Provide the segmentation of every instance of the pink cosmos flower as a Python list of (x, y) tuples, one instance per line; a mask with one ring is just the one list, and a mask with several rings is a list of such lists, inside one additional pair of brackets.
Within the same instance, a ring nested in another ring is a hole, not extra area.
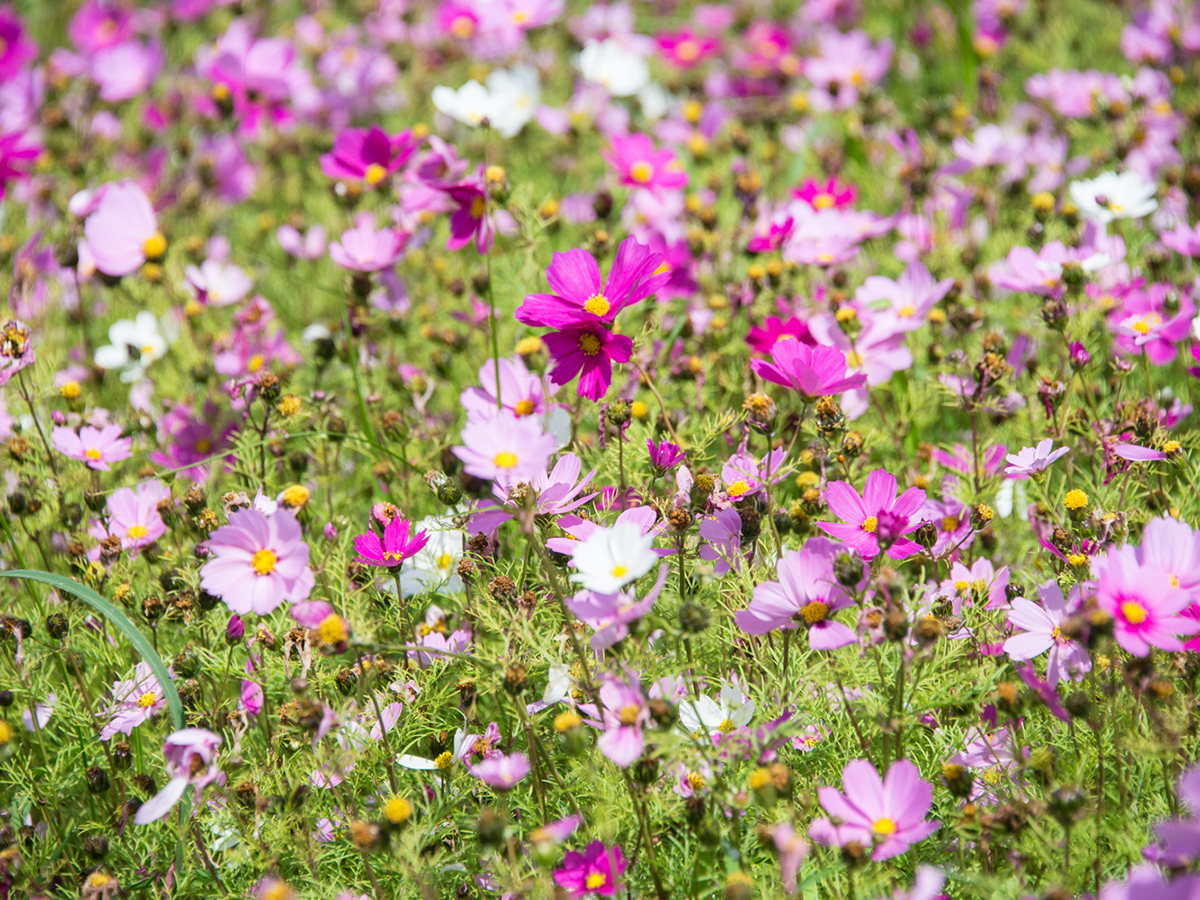
[(599, 324), (586, 323), (569, 327), (544, 335), (543, 340), (555, 362), (549, 377), (554, 384), (565, 385), (579, 375), (577, 390), (579, 396), (598, 401), (605, 396), (612, 381), (612, 364), (629, 362), (633, 348), (632, 340), (626, 336), (613, 333)]
[[(106, 531), (104, 525), (94, 519), (88, 533), (99, 542), (110, 536), (120, 537), (122, 549), (135, 559), (141, 549), (153, 543), (166, 533), (166, 526), (158, 511), (159, 504), (171, 496), (170, 489), (156, 480), (138, 484), (137, 489), (122, 488), (115, 491), (108, 497), (107, 506), (109, 517)], [(97, 546), (90, 551), (89, 558), (99, 559), (101, 549)]]
[(688, 184), (688, 175), (671, 149), (655, 149), (653, 140), (645, 134), (637, 133), (629, 135), (612, 135), (610, 148), (601, 153), (607, 163), (616, 170), (622, 184), (632, 187), (656, 191), (672, 191), (681, 189)]
[(429, 537), (427, 531), (420, 531), (410, 535), (410, 521), (396, 516), (384, 529), (382, 539), (373, 530), (359, 535), (355, 538), (354, 547), (359, 556), (359, 561), (368, 565), (383, 566), (394, 569), (402, 565), (404, 561), (416, 555), (428, 543)]
[(87, 0), (75, 14), (68, 26), (68, 34), (75, 46), (86, 54), (91, 54), (105, 47), (112, 46), (128, 40), (134, 35), (133, 20), (130, 10), (122, 5), (109, 3), (102, 0)]
[(285, 602), (305, 601), (316, 581), (308, 565), (309, 549), (303, 538), (300, 524), (291, 510), (279, 509), (270, 516), (251, 508), (237, 511), (230, 515), (228, 524), (219, 528), (210, 535), (208, 545), (212, 557), (201, 570), (201, 588), (224, 601), (233, 613), (267, 615)]
[(569, 851), (564, 855), (563, 866), (553, 872), (554, 881), (573, 897), (578, 898), (593, 893), (611, 897), (620, 888), (619, 881), (628, 865), (618, 844), (610, 848), (600, 841), (593, 841), (582, 851)]
[(578, 618), (594, 630), (590, 645), (595, 652), (601, 652), (623, 640), (629, 633), (629, 624), (646, 616), (650, 611), (665, 585), (669, 571), (667, 565), (663, 562), (655, 584), (641, 600), (624, 590), (615, 594), (605, 594), (584, 590), (565, 601), (568, 608)]
[(505, 489), (521, 481), (528, 481), (546, 471), (549, 459), (556, 447), (556, 439), (544, 431), (541, 422), (535, 417), (516, 417), (504, 412), (489, 419), (469, 419), (462, 432), (463, 446), (453, 447), (453, 452), (464, 464), (464, 472), (477, 478), (494, 481)]
[(1114, 637), (1120, 646), (1135, 656), (1147, 656), (1151, 647), (1172, 651), (1184, 650), (1184, 645), (1179, 636), (1200, 633), (1200, 621), (1179, 615), (1189, 604), (1191, 594), (1173, 585), (1170, 573), (1150, 562), (1140, 563), (1135, 547), (1126, 545), (1119, 548), (1110, 547), (1108, 553), (1093, 560), (1092, 568), (1096, 583), (1096, 604), (1114, 619)]
[(325, 229), (320, 225), (312, 225), (303, 236), (292, 225), (283, 225), (276, 231), (276, 237), (283, 250), (291, 256), (303, 259), (312, 260), (318, 259), (325, 254), (327, 239)]
[(22, 180), (28, 176), (34, 162), (42, 151), (42, 145), (30, 134), (22, 130), (10, 133), (0, 133), (0, 200), (4, 199), (7, 183)]
[(1017, 479), (1022, 479), (1041, 472), (1048, 468), (1051, 464), (1069, 452), (1069, 447), (1062, 447), (1052, 450), (1054, 440), (1047, 438), (1040, 441), (1036, 447), (1025, 447), (1016, 454), (1004, 457), (1010, 464), (1005, 470), (1006, 474)]
[(531, 766), (528, 756), (519, 752), (508, 755), (497, 753), (487, 756), (476, 764), (467, 764), (468, 771), (485, 784), (495, 789), (506, 791), (511, 789), (529, 774)]
[(859, 388), (866, 384), (866, 374), (858, 373), (848, 376), (846, 356), (836, 347), (824, 345), (810, 346), (798, 340), (782, 340), (775, 343), (770, 350), (771, 360), (752, 359), (751, 364), (756, 374), (768, 381), (790, 388), (809, 398), (833, 395)]
[(128, 275), (135, 271), (149, 259), (157, 259), (166, 252), (167, 241), (160, 231), (152, 205), (141, 187), (131, 182), (108, 184), (95, 211), (85, 221), (85, 235), (97, 270), (113, 277)]
[(501, 399), (504, 409), (517, 417), (545, 414), (547, 407), (542, 377), (529, 371), (519, 356), (511, 359), (504, 358), (499, 361), (499, 395), (497, 394), (496, 367), (493, 360), (489, 360), (481, 365), (478, 374), (480, 386), (464, 390), (460, 396), (460, 402), (470, 418), (487, 418), (497, 411), (497, 395)]
[(1003, 650), (1015, 661), (1030, 660), (1049, 651), (1047, 662), (1047, 681), (1053, 687), (1064, 677), (1079, 681), (1091, 668), (1091, 661), (1086, 649), (1077, 642), (1061, 634), (1060, 627), (1066, 616), (1078, 607), (1080, 598), (1078, 588), (1072, 589), (1070, 610), (1058, 583), (1052, 580), (1038, 587), (1039, 605), (1023, 597), (1014, 598), (1008, 615), (1009, 623), (1022, 631), (1004, 641)]
[(911, 519), (926, 499), (926, 492), (917, 488), (910, 488), (898, 497), (896, 478), (882, 469), (868, 474), (861, 497), (850, 483), (841, 481), (828, 483), (824, 493), (824, 499), (832, 513), (845, 520), (846, 524), (821, 522), (815, 523), (823, 530), (857, 551), (867, 560), (873, 560), (883, 549), (890, 558), (900, 560), (921, 551), (920, 545), (902, 536), (916, 530), (921, 523)]
[(739, 572), (743, 555), (741, 548), (741, 518), (736, 509), (732, 506), (715, 511), (714, 515), (703, 520), (698, 529), (699, 535), (703, 542), (700, 549), (700, 558), (714, 563), (714, 574), (720, 576), (728, 573), (732, 567)]
[(1159, 237), (1162, 244), (1175, 252), (1185, 256), (1200, 257), (1200, 221), (1194, 226), (1188, 226), (1186, 222), (1179, 222), (1173, 230), (1161, 233)]
[(343, 232), (340, 241), (334, 241), (329, 246), (329, 256), (339, 265), (349, 270), (363, 272), (376, 272), (391, 266), (399, 257), (407, 240), (406, 236), (393, 229), (375, 229), (368, 216), (361, 218), (354, 228)]
[(253, 285), (253, 279), (239, 266), (214, 259), (207, 259), (198, 267), (190, 264), (185, 270), (186, 281), (200, 303), (215, 306), (227, 306), (237, 303), (247, 296)]
[(162, 66), (164, 57), (161, 49), (156, 43), (144, 44), (136, 39), (98, 50), (92, 60), (90, 74), (99, 87), (99, 95), (102, 100), (112, 103), (129, 100), (144, 94), (150, 89)]
[(748, 608), (735, 614), (735, 623), (748, 634), (763, 635), (778, 628), (788, 630), (803, 626), (807, 628), (809, 646), (815, 650), (833, 650), (858, 642), (855, 632), (848, 626), (833, 619), (833, 613), (853, 605), (854, 601), (839, 585), (833, 571), (833, 562), (839, 550), (839, 545), (824, 538), (811, 538), (799, 552), (789, 550), (778, 562), (776, 570), (779, 581), (769, 581), (758, 585)]
[(663, 257), (632, 236), (621, 241), (606, 282), (602, 281), (599, 265), (591, 253), (578, 248), (562, 253), (555, 252), (545, 274), (552, 293), (527, 295), (515, 314), (518, 321), (531, 326), (557, 328), (586, 324), (600, 324), (611, 326), (618, 312), (651, 296), (669, 280), (669, 273), (657, 271), (663, 266)]
[(99, 734), (100, 740), (107, 741), (117, 734), (131, 735), (134, 728), (142, 724), (166, 707), (167, 703), (163, 689), (146, 662), (138, 662), (135, 667), (132, 679), (115, 682), (112, 688), (112, 703), (105, 713), (109, 718)]
[(655, 39), (662, 58), (672, 66), (682, 69), (690, 69), (720, 52), (720, 43), (715, 37), (695, 33), (688, 28), (676, 33), (665, 32), (657, 35)]
[(52, 434), (52, 440), (57, 450), (69, 458), (86, 462), (89, 468), (101, 471), (109, 471), (111, 464), (131, 457), (132, 438), (123, 438), (121, 425), (110, 424), (101, 429), (85, 425), (78, 434), (73, 429), (63, 426), (55, 427)]
[[(536, 494), (533, 504), (534, 515), (562, 516), (558, 523), (560, 527), (568, 527), (568, 519), (577, 518), (568, 514), (597, 496), (595, 492), (583, 494), (595, 474), (595, 468), (581, 478), (582, 463), (577, 455), (569, 452), (562, 455), (551, 472), (544, 470), (525, 482)], [(507, 487), (495, 484), (492, 491), (498, 503), (480, 505), (470, 521), (472, 533), (490, 533), (514, 516), (515, 506), (511, 505)], [(554, 549), (551, 542), (561, 539), (551, 539), (547, 546)], [(577, 535), (580, 541), (587, 535)]]
[(646, 699), (636, 683), (628, 683), (615, 679), (609, 679), (600, 687), (604, 733), (597, 741), (597, 746), (605, 757), (621, 768), (627, 768), (641, 757), (644, 747), (643, 729), (649, 722), (649, 713)]
[(0, 5), (0, 84), (12, 78), (29, 62), (37, 56), (37, 46), (29, 37), (20, 19), (10, 5)]
[(930, 311), (948, 293), (954, 282), (948, 278), (935, 282), (927, 268), (919, 261), (909, 265), (899, 279), (894, 280), (879, 276), (869, 276), (855, 294), (855, 303), (865, 307), (885, 303), (890, 314), (889, 321), (898, 331), (913, 331), (923, 326)]
[(418, 145), (409, 130), (390, 136), (377, 125), (367, 129), (348, 128), (338, 132), (331, 152), (320, 156), (321, 171), (330, 178), (352, 181), (361, 181), (372, 187), (382, 182), (391, 174), (403, 167), (416, 151)]
[[(562, 538), (551, 538), (546, 541), (547, 548), (568, 557), (573, 557), (577, 549), (596, 532), (605, 530), (603, 525), (574, 515), (564, 515), (556, 523), (569, 537)], [(651, 506), (637, 506), (623, 511), (617, 517), (612, 526), (631, 524), (636, 526), (641, 536), (651, 535), (657, 536), (666, 528), (666, 521), (659, 521), (657, 512)], [(673, 551), (665, 549), (651, 550), (658, 556), (670, 555)], [(589, 480), (595, 474), (594, 470), (588, 475)], [(598, 496), (592, 493), (589, 498)], [(597, 507), (602, 504), (598, 500)]]
[(489, 208), (485, 177), (480, 172), (444, 189), (446, 194), (455, 205), (449, 220), (450, 235), (446, 244), (446, 250), (459, 250), (474, 239), (477, 252), (481, 255), (488, 254), (494, 239), (495, 225)]
[(821, 210), (853, 205), (857, 197), (857, 191), (854, 185), (841, 185), (835, 177), (831, 177), (825, 184), (809, 178), (800, 188), (793, 189), (792, 195), (808, 204), (815, 210)]
[(822, 806), (831, 818), (821, 818), (813, 822), (809, 830), (810, 837), (821, 845), (839, 847), (853, 841), (873, 850), (871, 857), (873, 861), (882, 861), (906, 852), (912, 844), (920, 842), (938, 830), (940, 821), (925, 821), (932, 804), (932, 786), (920, 778), (920, 772), (912, 762), (902, 759), (891, 764), (885, 779), (881, 780), (874, 766), (868, 760), (852, 760), (843, 769), (844, 794), (831, 787), (819, 787), (818, 794)]
[[(1123, 294), (1120, 304), (1109, 313), (1108, 323), (1115, 336), (1114, 342), (1123, 353), (1138, 355), (1144, 352), (1155, 365), (1164, 365), (1174, 360), (1177, 354), (1176, 346), (1189, 338), (1197, 308), (1186, 291), (1180, 292), (1172, 284), (1154, 283), (1143, 288), (1139, 283)], [(1176, 304), (1171, 308), (1172, 299)]]
[(1189, 592), (1195, 597), (1200, 591), (1200, 532), (1194, 532), (1188, 525), (1173, 517), (1165, 515), (1148, 521), (1143, 531), (1141, 543), (1136, 550), (1136, 557), (1139, 564), (1158, 568), (1166, 572), (1173, 586)]
[(789, 823), (781, 823), (773, 827), (770, 833), (778, 855), (781, 869), (781, 875), (785, 890), (789, 894), (795, 893), (797, 886), (797, 879), (801, 865), (810, 852), (809, 844), (799, 832)]
[(867, 34), (859, 29), (845, 33), (830, 29), (822, 33), (817, 54), (804, 62), (804, 75), (816, 86), (822, 89), (825, 96), (821, 98), (832, 108), (848, 109), (857, 102), (860, 89), (881, 80), (888, 71), (894, 49), (890, 40), (884, 40), (873, 44)]
[(786, 322), (773, 316), (766, 318), (761, 325), (753, 325), (747, 334), (746, 341), (752, 351), (769, 355), (775, 344), (781, 341), (794, 339), (811, 346), (816, 343), (807, 324), (795, 316), (791, 316)]
[(213, 732), (198, 728), (185, 728), (170, 735), (164, 743), (163, 750), (166, 760), (166, 770), (171, 779), (162, 790), (143, 804), (136, 812), (134, 822), (140, 825), (148, 824), (163, 818), (181, 798), (189, 785), (194, 785), (198, 803), (202, 788), (217, 780), (220, 773), (215, 763), (216, 749), (222, 742), (221, 738)]

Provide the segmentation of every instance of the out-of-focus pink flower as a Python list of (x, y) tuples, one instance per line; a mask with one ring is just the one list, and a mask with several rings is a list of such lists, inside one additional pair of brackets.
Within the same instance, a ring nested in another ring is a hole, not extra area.
[(391, 174), (399, 170), (415, 153), (417, 146), (410, 131), (405, 131), (395, 135), (389, 135), (376, 125), (368, 129), (344, 129), (337, 134), (332, 151), (320, 157), (321, 171), (330, 178), (364, 182), (371, 187), (382, 182)]
[(58, 450), (69, 458), (86, 462), (89, 468), (101, 471), (109, 471), (111, 463), (127, 459), (131, 456), (132, 438), (123, 438), (121, 425), (110, 424), (101, 429), (85, 425), (77, 434), (73, 429), (61, 426), (53, 429), (52, 440)]
[(116, 277), (131, 274), (148, 260), (160, 258), (167, 250), (167, 241), (159, 229), (154, 209), (142, 188), (133, 182), (121, 182), (108, 185), (95, 211), (89, 215), (85, 224), (85, 235), (97, 269), (104, 274)]
[(649, 136), (639, 133), (625, 136), (612, 135), (610, 148), (602, 153), (603, 157), (616, 171), (622, 184), (632, 187), (658, 191), (669, 191), (682, 189), (688, 182), (688, 174), (676, 157), (673, 151), (667, 148), (657, 149)]
[(390, 266), (398, 259), (406, 242), (406, 237), (391, 229), (375, 229), (371, 222), (363, 220), (352, 229), (343, 232), (340, 241), (334, 241), (329, 246), (329, 253), (334, 262), (346, 269), (362, 272), (375, 272)]

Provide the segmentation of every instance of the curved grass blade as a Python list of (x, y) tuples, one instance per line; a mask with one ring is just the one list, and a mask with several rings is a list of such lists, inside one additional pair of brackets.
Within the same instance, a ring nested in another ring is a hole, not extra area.
[(166, 665), (147, 639), (123, 612), (93, 590), (67, 577), (38, 570), (0, 571), (0, 577), (12, 578), (42, 583), (75, 596), (111, 622), (129, 641), (151, 668), (163, 691), (176, 730), (184, 728), (185, 723), (182, 704)]

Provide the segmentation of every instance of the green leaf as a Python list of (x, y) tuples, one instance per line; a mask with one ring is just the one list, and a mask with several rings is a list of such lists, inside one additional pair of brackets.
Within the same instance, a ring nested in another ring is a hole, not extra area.
[(67, 577), (37, 570), (0, 571), (0, 577), (12, 578), (42, 583), (75, 596), (107, 619), (124, 635), (150, 667), (163, 690), (176, 730), (184, 728), (185, 723), (182, 704), (166, 665), (147, 639), (123, 612), (93, 590)]

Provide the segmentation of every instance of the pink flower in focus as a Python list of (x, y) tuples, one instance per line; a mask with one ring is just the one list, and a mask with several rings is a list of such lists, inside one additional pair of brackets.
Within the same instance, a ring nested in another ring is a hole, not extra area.
[(752, 359), (751, 364), (754, 372), (766, 380), (792, 389), (809, 398), (833, 395), (862, 387), (867, 381), (866, 375), (861, 373), (847, 375), (847, 358), (837, 347), (823, 345), (810, 346), (798, 340), (778, 340), (771, 348), (771, 361)]
[(134, 728), (142, 724), (166, 707), (167, 703), (163, 689), (146, 662), (136, 663), (131, 679), (114, 683), (112, 690), (112, 705), (104, 712), (108, 720), (99, 733), (100, 740), (106, 741), (118, 734), (131, 735)]
[[(89, 534), (99, 542), (110, 536), (121, 538), (121, 548), (134, 559), (141, 549), (152, 544), (166, 533), (166, 526), (158, 511), (159, 503), (170, 499), (170, 489), (156, 480), (140, 483), (136, 489), (122, 488), (115, 491), (108, 497), (107, 506), (109, 517), (106, 531), (104, 525), (94, 519), (89, 528)], [(100, 559), (100, 549), (97, 545), (89, 554), (90, 559)]]
[(1171, 651), (1183, 651), (1184, 645), (1179, 636), (1200, 633), (1200, 621), (1179, 615), (1189, 605), (1191, 598), (1188, 592), (1174, 585), (1168, 572), (1151, 562), (1141, 563), (1134, 547), (1126, 545), (1119, 548), (1110, 546), (1108, 553), (1093, 560), (1092, 569), (1096, 582), (1096, 604), (1114, 619), (1114, 637), (1121, 647), (1136, 656), (1147, 656), (1151, 647)]
[(544, 431), (541, 422), (535, 417), (514, 417), (506, 413), (487, 420), (469, 420), (462, 432), (463, 446), (453, 447), (453, 452), (464, 464), (464, 472), (475, 477), (493, 481), (505, 489), (521, 481), (528, 481), (545, 472), (550, 457), (556, 447), (555, 438)]
[(609, 897), (617, 892), (619, 880), (625, 871), (627, 863), (619, 846), (615, 845), (610, 848), (600, 841), (592, 841), (583, 852), (570, 851), (565, 854), (562, 867), (553, 872), (554, 881), (573, 897), (578, 898), (593, 893)]
[(1014, 598), (1008, 615), (1009, 623), (1022, 631), (1008, 638), (1003, 644), (1004, 652), (1016, 661), (1028, 661), (1049, 651), (1047, 661), (1047, 682), (1053, 687), (1064, 677), (1080, 681), (1092, 666), (1087, 650), (1074, 640), (1061, 634), (1060, 627), (1068, 614), (1074, 612), (1079, 604), (1078, 588), (1071, 591), (1072, 606), (1068, 607), (1061, 588), (1054, 580), (1038, 587), (1039, 605), (1023, 597)]
[(846, 521), (842, 523), (817, 522), (817, 526), (857, 551), (867, 560), (873, 560), (883, 549), (891, 559), (901, 560), (921, 551), (921, 546), (901, 536), (917, 529), (921, 523), (912, 519), (926, 499), (926, 493), (918, 488), (910, 488), (898, 497), (896, 478), (882, 469), (868, 474), (862, 496), (848, 481), (829, 482), (823, 494), (831, 513)]
[(397, 516), (385, 527), (382, 539), (373, 531), (368, 531), (355, 537), (354, 546), (359, 556), (359, 561), (368, 565), (384, 566), (393, 569), (402, 565), (404, 561), (414, 556), (425, 546), (429, 539), (428, 532), (420, 531), (410, 535), (410, 521)]
[(308, 566), (309, 549), (303, 538), (300, 525), (292, 511), (281, 508), (269, 517), (253, 508), (238, 510), (229, 516), (229, 523), (210, 534), (208, 545), (212, 557), (200, 571), (202, 589), (221, 598), (233, 613), (267, 615), (285, 602), (298, 602), (306, 599), (315, 583), (314, 575)]
[(60, 426), (53, 429), (52, 440), (57, 450), (69, 458), (86, 462), (89, 468), (101, 471), (110, 471), (110, 464), (131, 457), (132, 438), (121, 438), (122, 428), (116, 424), (110, 424), (101, 429), (85, 425), (78, 434), (71, 428)]
[(612, 381), (612, 363), (627, 363), (631, 357), (633, 346), (630, 338), (607, 330), (599, 324), (581, 324), (544, 335), (543, 340), (555, 362), (550, 374), (551, 383), (565, 385), (579, 375), (578, 395), (597, 402), (604, 397)]

